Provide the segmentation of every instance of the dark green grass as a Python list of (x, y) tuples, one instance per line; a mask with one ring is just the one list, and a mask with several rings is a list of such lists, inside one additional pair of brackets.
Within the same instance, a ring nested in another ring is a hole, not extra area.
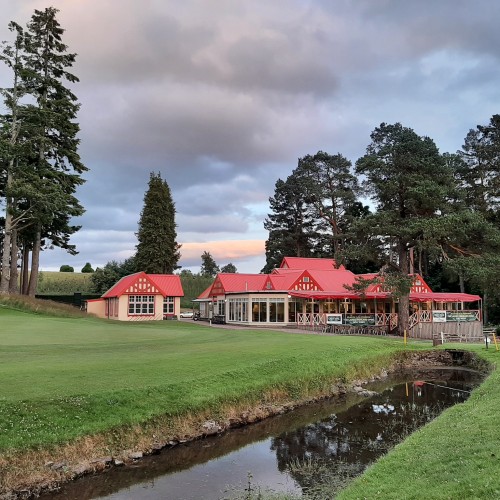
[(282, 390), (293, 396), (300, 397), (326, 388), (333, 378), (350, 379), (378, 365), (382, 367), (403, 346), (400, 340), (373, 338), (326, 337), (265, 331), (219, 329), (190, 322), (122, 323), (91, 319), (56, 318), (0, 309), (0, 449), (29, 447), (63, 442), (82, 435), (108, 430), (115, 427), (140, 423), (159, 415), (179, 415), (209, 408), (216, 412), (220, 405), (257, 400), (268, 390)]

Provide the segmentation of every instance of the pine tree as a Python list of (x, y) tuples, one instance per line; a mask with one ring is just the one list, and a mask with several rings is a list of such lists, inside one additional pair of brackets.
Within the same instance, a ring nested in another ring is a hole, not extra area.
[[(26, 103), (15, 105), (13, 89), (8, 96), (8, 115), (3, 122), (17, 125), (10, 128), (16, 132), (16, 140), (9, 150), (10, 160), (10, 180), (6, 183), (7, 217), (11, 218), (7, 225), (11, 230), (10, 248), (5, 241), (3, 259), (10, 259), (11, 271), (9, 290), (17, 289), (18, 233), (23, 232), (23, 263), (27, 263), (26, 252), (30, 249), (32, 253), (32, 267), (27, 292), (31, 295), (35, 294), (38, 276), (39, 253), (46, 238), (53, 245), (61, 246), (71, 253), (76, 253), (74, 246), (69, 244), (69, 237), (80, 227), (70, 225), (71, 217), (81, 215), (84, 210), (74, 195), (77, 187), (84, 182), (80, 175), (87, 170), (77, 153), (79, 125), (74, 121), (79, 107), (76, 96), (65, 86), (66, 82), (74, 83), (79, 80), (68, 71), (75, 61), (75, 54), (67, 54), (67, 47), (62, 41), (63, 30), (56, 19), (57, 9), (48, 8), (43, 11), (36, 10), (24, 31), (12, 22), (11, 27), (17, 31), (16, 46), (17, 64), (9, 64), (18, 80), (18, 88), (26, 98)], [(3, 291), (6, 285), (4, 279), (0, 285)]]
[(305, 198), (313, 213), (319, 237), (314, 254), (332, 257), (339, 261), (339, 253), (344, 245), (344, 240), (354, 218), (353, 216), (358, 205), (357, 196), (360, 190), (357, 179), (351, 172), (351, 162), (341, 154), (331, 155), (320, 150), (316, 155), (307, 155), (299, 160), (297, 169), (293, 172), (301, 179)]
[(455, 187), (453, 173), (430, 138), (418, 136), (412, 129), (404, 127), (399, 123), (392, 125), (383, 123), (370, 134), (372, 141), (363, 157), (356, 162), (356, 173), (365, 176), (364, 188), (378, 207), (376, 212), (358, 222), (359, 233), (385, 243), (388, 250), (386, 284), (391, 286), (395, 295), (399, 298), (398, 328), (401, 334), (408, 329), (410, 280), (408, 279), (409, 267), (409, 249), (419, 245), (424, 247), (437, 246), (438, 242), (429, 227), (433, 225), (443, 227), (443, 237), (446, 219), (441, 220), (441, 216), (450, 211), (448, 200)]
[(218, 266), (210, 253), (206, 251), (204, 251), (201, 257), (202, 261), (201, 269), (200, 274), (207, 277), (215, 277), (220, 271), (219, 266)]
[(279, 178), (275, 185), (275, 194), (269, 200), (271, 210), (264, 222), (264, 227), (270, 234), (265, 244), (266, 250), (266, 264), (261, 272), (268, 273), (280, 265), (283, 258), (287, 256), (310, 257), (317, 235), (314, 230), (314, 220), (306, 202), (306, 195), (300, 178), (294, 172), (284, 181)]
[(136, 269), (147, 273), (158, 274), (172, 274), (178, 268), (177, 264), (180, 258), (180, 246), (176, 240), (177, 235), (176, 230), (175, 216), (176, 212), (169, 187), (166, 181), (162, 180), (160, 174), (151, 173), (147, 191), (144, 197), (144, 204), (139, 223), (139, 228), (137, 234), (138, 242), (135, 258)]

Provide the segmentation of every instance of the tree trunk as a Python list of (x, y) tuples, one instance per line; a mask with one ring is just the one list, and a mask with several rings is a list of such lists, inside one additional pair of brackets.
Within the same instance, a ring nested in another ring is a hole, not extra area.
[(465, 283), (464, 278), (462, 273), (460, 271), (459, 276), (459, 281), (460, 291), (461, 293), (465, 293)]
[[(3, 249), (1, 268), (0, 289), (0, 293), (9, 293), (10, 275), (10, 264), (12, 252), (11, 251), (12, 227), (12, 214), (10, 213), (11, 207), (11, 199), (8, 195), (6, 198), (6, 210), (4, 230)], [(12, 172), (13, 162), (11, 161), (9, 166), (9, 170), (7, 176), (7, 189), (12, 185)]]
[(41, 245), (41, 224), (38, 224), (35, 241), (34, 241), (32, 253), (31, 272), (29, 281), (28, 292), (29, 297), (35, 297), (38, 281), (39, 264)]
[[(399, 298), (398, 325), (398, 332), (400, 335), (404, 335), (404, 332), (409, 333), (409, 291), (408, 293), (402, 294)], [(408, 258), (406, 246), (402, 243), (398, 243), (399, 262), (399, 266), (401, 274), (405, 277), (408, 273)]]
[(18, 242), (17, 229), (13, 229), (11, 237), (11, 254), (10, 269), (9, 292), (11, 294), (17, 294), (19, 290), (18, 285), (18, 270), (17, 266), (18, 262)]
[(29, 278), (29, 259), (30, 251), (26, 244), (23, 245), (22, 262), (22, 285), (21, 292), (24, 296), (28, 294)]

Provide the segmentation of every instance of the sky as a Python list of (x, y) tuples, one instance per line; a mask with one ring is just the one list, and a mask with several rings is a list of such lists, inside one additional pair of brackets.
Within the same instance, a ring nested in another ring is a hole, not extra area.
[[(268, 235), (263, 226), (277, 179), (287, 179), (301, 157), (321, 151), (346, 156), (353, 163), (364, 154), (372, 131), (382, 123), (399, 123), (433, 139), (442, 153), (459, 151), (469, 129), (488, 123), (491, 116), (500, 112), (500, 3), (496, 0), (261, 0), (57, 0), (0, 0), (0, 40), (13, 40), (6, 26), (11, 19), (24, 26), (35, 10), (55, 6), (69, 52), (78, 54), (72, 71), (81, 81), (72, 88), (82, 105), (77, 120), (81, 128), (79, 152), (89, 171), (84, 174), (86, 182), (76, 193), (87, 212), (73, 222), (83, 227), (71, 237), (80, 254), (72, 256), (58, 249), (42, 251), (41, 270), (57, 270), (65, 263), (79, 271), (87, 261), (95, 268), (113, 260), (121, 261), (135, 253), (137, 227), (150, 174), (158, 171), (169, 185), (176, 208), (177, 241), (182, 244), (180, 266), (198, 273), (203, 251), (210, 252), (219, 266), (232, 262), (239, 272), (259, 272), (265, 264), (265, 241)], [(10, 86), (9, 73), (0, 66), (0, 87)]]

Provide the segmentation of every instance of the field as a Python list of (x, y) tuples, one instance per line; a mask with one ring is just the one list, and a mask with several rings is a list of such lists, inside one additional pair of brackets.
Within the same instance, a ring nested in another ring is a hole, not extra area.
[[(142, 439), (145, 434), (179, 430), (173, 422), (192, 422), (194, 417), (215, 418), (232, 406), (236, 409), (258, 403), (308, 398), (328, 391), (333, 381), (347, 381), (363, 378), (389, 364), (404, 348), (401, 339), (354, 337), (328, 337), (265, 331), (219, 329), (192, 322), (116, 323), (84, 317), (57, 317), (14, 310), (0, 305), (0, 485), (5, 489), (15, 480), (34, 462), (30, 454), (46, 449), (52, 453), (72, 442), (90, 447), (87, 436), (100, 436), (101, 453), (113, 454), (130, 443), (129, 438)], [(449, 409), (436, 420), (412, 436), (371, 468), (341, 495), (342, 499), (367, 498), (496, 498), (500, 489), (500, 432), (495, 420), (500, 403), (500, 374), (494, 371), (484, 384), (474, 392), (467, 402)], [(472, 346), (481, 355), (496, 364), (500, 354), (480, 346)], [(427, 343), (410, 343), (407, 349), (431, 348)], [(34, 463), (32, 475), (38, 478), (41, 473)]]
[(39, 280), (37, 290), (37, 294), (72, 294), (76, 292), (82, 292), (84, 293), (91, 292), (91, 273), (64, 273), (52, 271), (41, 271), (39, 274)]

